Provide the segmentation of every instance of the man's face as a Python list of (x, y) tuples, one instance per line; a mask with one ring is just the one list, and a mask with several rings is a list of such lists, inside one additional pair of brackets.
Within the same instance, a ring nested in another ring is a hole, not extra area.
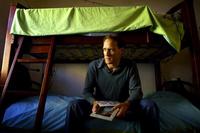
[(122, 50), (122, 49), (117, 46), (117, 42), (116, 41), (109, 38), (110, 39), (106, 39), (103, 44), (103, 49), (104, 59), (106, 64), (109, 65), (109, 64), (118, 65), (119, 62), (121, 58)]

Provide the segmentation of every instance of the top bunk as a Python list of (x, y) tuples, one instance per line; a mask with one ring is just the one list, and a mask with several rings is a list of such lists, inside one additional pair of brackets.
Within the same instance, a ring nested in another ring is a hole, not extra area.
[(55, 62), (82, 62), (89, 61), (102, 56), (101, 47), (103, 36), (107, 34), (118, 34), (126, 46), (125, 54), (124, 55), (126, 58), (133, 59), (139, 62), (152, 62), (159, 61), (175, 54), (185, 47), (182, 42), (186, 40), (184, 37), (185, 33), (184, 24), (181, 20), (181, 8), (172, 13), (163, 15), (157, 14), (147, 6), (126, 6), (121, 7), (81, 7), (59, 8), (41, 8), (37, 9), (35, 8), (31, 9), (17, 8), (14, 15), (13, 21), (11, 26), (10, 33), (14, 35), (21, 35), (25, 36), (29, 39), (27, 44), (33, 44), (48, 43), (53, 35), (56, 48), (54, 59)]
[(101, 49), (103, 36), (107, 34), (118, 34), (127, 47), (124, 54), (125, 58), (129, 58), (134, 60), (137, 62), (147, 62), (160, 64), (158, 63), (164, 59), (169, 59), (184, 48), (189, 46), (194, 60), (194, 68), (193, 72), (194, 76), (194, 83), (200, 86), (200, 76), (198, 69), (200, 65), (198, 56), (199, 43), (197, 31), (195, 23), (194, 14), (191, 1), (184, 0), (184, 1), (172, 8), (166, 14), (162, 15), (156, 13), (147, 6), (138, 6), (108, 7), (82, 7), (60, 8), (34, 8), (28, 9), (20, 4), (12, 5), (10, 7), (10, 11), (4, 48), (4, 52), (2, 64), (0, 84), (4, 84), (12, 61), (14, 52), (13, 48), (17, 43), (16, 39), (20, 36), (26, 37), (24, 46), (42, 44), (54, 42), (56, 45), (54, 56), (54, 62), (62, 63), (71, 62), (88, 62), (94, 59), (102, 56), (102, 51)]

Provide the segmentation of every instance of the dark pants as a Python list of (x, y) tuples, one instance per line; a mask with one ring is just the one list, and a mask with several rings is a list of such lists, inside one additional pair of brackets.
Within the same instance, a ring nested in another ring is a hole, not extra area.
[[(160, 132), (159, 119), (159, 111), (157, 106), (153, 101), (145, 99), (142, 100), (134, 103), (133, 103), (130, 108), (125, 118), (124, 119), (128, 121), (140, 121), (141, 123), (141, 129), (142, 133), (146, 133), (150, 132), (154, 133), (158, 133)], [(75, 100), (71, 102), (67, 108), (66, 117), (65, 133), (67, 133), (84, 132), (84, 128), (80, 126), (83, 126), (84, 121), (89, 118), (90, 117), (88, 117), (91, 112), (91, 107), (90, 103), (85, 100)]]

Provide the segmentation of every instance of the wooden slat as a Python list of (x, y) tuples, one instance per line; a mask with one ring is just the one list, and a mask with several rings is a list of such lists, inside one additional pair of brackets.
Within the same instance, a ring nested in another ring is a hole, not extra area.
[(18, 62), (23, 63), (46, 63), (48, 61), (45, 59), (32, 59), (28, 58), (24, 58), (22, 59), (17, 59)]
[(184, 9), (185, 7), (183, 14), (185, 17), (184, 21), (185, 27), (189, 30), (189, 34), (190, 34), (192, 40), (191, 44), (192, 62), (193, 79), (193, 83), (195, 87), (194, 86), (193, 94), (197, 96), (198, 97), (200, 97), (200, 65), (200, 42), (197, 29), (198, 29), (197, 26), (195, 16), (193, 5), (193, 1), (188, 0), (184, 0)]
[(34, 45), (41, 45), (42, 44), (43, 45), (48, 44), (49, 46), (50, 42), (51, 44), (52, 38), (51, 36), (41, 36), (43, 37), (39, 36), (41, 37), (31, 37), (31, 43)]
[[(162, 40), (163, 39), (162, 36), (146, 31), (141, 32), (141, 30), (139, 31), (125, 32), (120, 34), (120, 39), (126, 44), (132, 44), (136, 45), (145, 44), (154, 43), (154, 41), (159, 41), (158, 39)], [(56, 36), (56, 45), (72, 45), (70, 44), (83, 45), (88, 44), (95, 45), (102, 44), (103, 38), (103, 36), (92, 36), (74, 35), (64, 35), (62, 36)], [(157, 38), (157, 40), (153, 40), (149, 37), (156, 36)], [(38, 40), (39, 42), (39, 39)]]
[(45, 45), (46, 46), (31, 46), (30, 53), (40, 54), (47, 53), (48, 53), (49, 49), (49, 46)]
[(45, 105), (48, 91), (48, 85), (50, 72), (52, 68), (52, 62), (54, 51), (55, 43), (54, 45), (55, 41), (55, 37), (52, 37), (51, 39), (50, 48), (48, 53), (47, 62), (45, 66), (44, 74), (41, 88), (40, 92), (39, 101), (36, 117), (35, 124), (35, 129), (34, 127), (35, 132), (41, 132), (43, 116), (44, 114)]

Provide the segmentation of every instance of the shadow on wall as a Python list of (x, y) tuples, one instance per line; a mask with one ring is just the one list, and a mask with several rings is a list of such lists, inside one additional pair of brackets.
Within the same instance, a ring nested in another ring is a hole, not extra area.
[[(52, 93), (70, 96), (81, 96), (84, 85), (84, 82), (88, 65), (89, 64), (55, 64), (54, 66), (54, 70), (50, 85), (50, 92)], [(137, 64), (140, 76), (143, 89), (144, 93), (144, 97), (145, 96), (154, 92), (155, 90), (155, 83), (154, 66), (151, 64)]]
[(84, 80), (85, 78), (88, 65), (89, 64), (55, 64), (54, 66), (54, 70), (50, 85), (51, 86), (50, 91), (50, 92), (63, 95), (72, 96), (80, 96), (82, 92), (82, 90), (84, 86)]

